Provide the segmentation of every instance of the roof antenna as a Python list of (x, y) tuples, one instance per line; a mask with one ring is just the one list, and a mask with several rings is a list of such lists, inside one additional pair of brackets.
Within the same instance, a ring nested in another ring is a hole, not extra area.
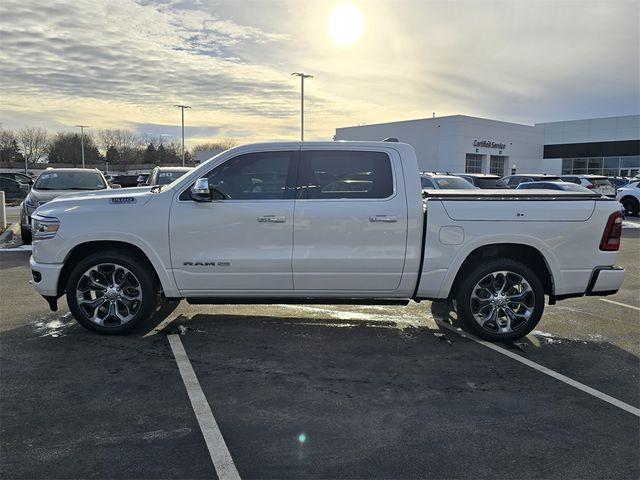
[(436, 112), (433, 112), (432, 114), (432, 118), (435, 118), (436, 116)]
[(399, 142), (399, 140), (397, 138), (393, 137), (388, 137), (384, 139), (383, 142)]

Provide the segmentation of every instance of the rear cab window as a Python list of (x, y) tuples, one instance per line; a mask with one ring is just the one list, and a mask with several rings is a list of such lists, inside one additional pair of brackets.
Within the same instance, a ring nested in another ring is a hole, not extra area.
[(297, 185), (298, 193), (297, 198), (304, 199), (385, 199), (391, 197), (394, 192), (394, 180), (390, 157), (386, 153), (373, 151), (327, 150), (310, 150), (302, 152)]

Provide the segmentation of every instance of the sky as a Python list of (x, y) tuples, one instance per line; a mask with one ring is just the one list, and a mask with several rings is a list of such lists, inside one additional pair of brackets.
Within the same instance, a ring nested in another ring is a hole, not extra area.
[[(540, 122), (640, 114), (640, 1), (502, 1), (354, 0), (350, 2), (298, 0), (47, 0), (3, 0), (0, 4), (0, 122), (3, 128), (42, 127), (50, 131), (72, 131), (77, 124), (90, 125), (89, 131), (104, 128), (131, 128), (142, 134), (180, 138), (180, 110), (172, 105), (184, 103), (193, 107), (185, 112), (185, 133), (188, 146), (230, 137), (239, 142), (300, 139), (300, 80), (289, 74), (301, 71), (315, 76), (305, 81), (305, 140), (331, 140), (337, 127), (458, 114), (526, 124)], [(329, 34), (328, 19), (335, 6), (349, 2), (361, 12), (363, 35), (351, 45), (340, 44)]]

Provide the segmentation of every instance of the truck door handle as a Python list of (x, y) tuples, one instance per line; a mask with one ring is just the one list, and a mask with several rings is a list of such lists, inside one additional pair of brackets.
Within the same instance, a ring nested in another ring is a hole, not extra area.
[(285, 216), (267, 215), (263, 215), (265, 216), (259, 216), (257, 219), (258, 222), (263, 223), (285, 223), (286, 221)]
[(374, 215), (369, 217), (369, 221), (372, 222), (394, 223), (398, 221), (398, 216), (392, 215)]

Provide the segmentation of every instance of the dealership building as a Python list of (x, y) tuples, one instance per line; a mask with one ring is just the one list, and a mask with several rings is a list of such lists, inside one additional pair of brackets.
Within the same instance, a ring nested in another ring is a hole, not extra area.
[(514, 171), (518, 173), (577, 174), (603, 174), (609, 176), (634, 176), (640, 172), (640, 115), (541, 123), (525, 125), (460, 115), (337, 128), (333, 140), (380, 140), (391, 137), (415, 146), (421, 171), (484, 173), (507, 175)]

